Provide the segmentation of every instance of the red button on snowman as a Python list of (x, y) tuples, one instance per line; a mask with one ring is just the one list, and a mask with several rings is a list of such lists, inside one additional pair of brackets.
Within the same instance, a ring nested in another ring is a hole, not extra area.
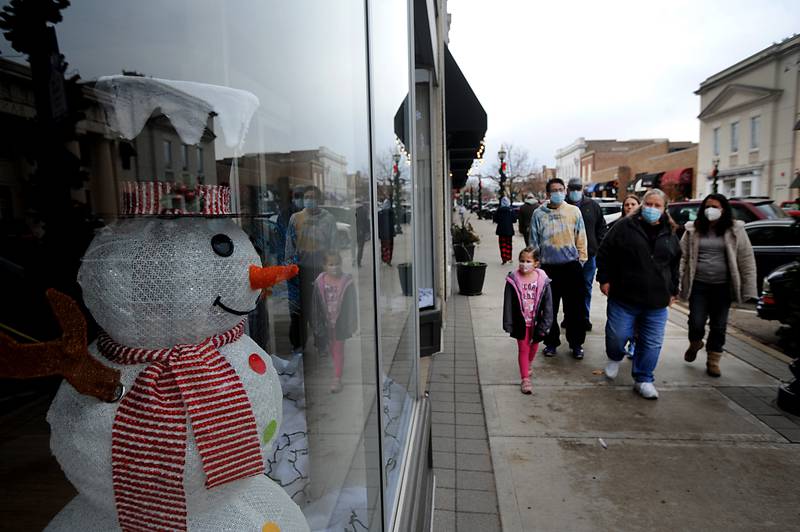
[[(244, 231), (229, 218), (208, 216), (130, 216), (99, 231), (83, 258), (78, 278), (86, 305), (104, 332), (88, 349), (92, 357), (119, 371), (125, 393), (116, 404), (78, 393), (68, 382), (62, 384), (47, 416), (52, 429), (51, 449), (79, 494), (50, 523), (47, 530), (240, 530), (293, 532), (309, 530), (302, 513), (281, 487), (264, 475), (264, 466), (281, 419), (282, 387), (268, 355), (245, 333), (244, 316), (254, 309), (261, 291), (296, 274), (296, 268), (262, 268), (257, 254)], [(213, 205), (214, 214), (227, 214), (228, 191), (224, 187), (206, 186), (197, 190), (207, 208)], [(127, 214), (139, 214), (134, 204)]]

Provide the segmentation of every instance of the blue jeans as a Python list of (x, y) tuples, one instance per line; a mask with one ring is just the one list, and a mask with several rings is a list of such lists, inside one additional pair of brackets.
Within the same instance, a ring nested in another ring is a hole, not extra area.
[(654, 382), (653, 373), (657, 364), (663, 342), (665, 327), (668, 314), (667, 307), (656, 309), (651, 309), (641, 306), (628, 304), (609, 298), (607, 309), (607, 321), (605, 330), (606, 352), (609, 359), (616, 361), (621, 361), (625, 355), (625, 343), (636, 334), (636, 345), (632, 368), (632, 374), (635, 382)]
[(592, 291), (596, 270), (596, 261), (595, 256), (590, 256), (586, 263), (583, 266), (583, 273), (586, 290), (585, 299), (586, 318), (587, 324), (590, 320), (590, 312)]

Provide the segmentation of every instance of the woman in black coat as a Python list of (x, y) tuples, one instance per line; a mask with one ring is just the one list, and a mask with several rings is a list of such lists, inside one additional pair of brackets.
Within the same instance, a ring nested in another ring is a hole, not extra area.
[(504, 265), (512, 260), (512, 239), (515, 233), (514, 228), (514, 215), (510, 207), (510, 200), (504, 196), (501, 200), (499, 208), (494, 212), (493, 220), (497, 225), (496, 231), (499, 241), (499, 245), (502, 263)]

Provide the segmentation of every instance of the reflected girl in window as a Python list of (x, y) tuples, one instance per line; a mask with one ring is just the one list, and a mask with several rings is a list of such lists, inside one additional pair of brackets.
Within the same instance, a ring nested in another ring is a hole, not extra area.
[(314, 300), (312, 306), (314, 313), (312, 321), (314, 330), (315, 344), (320, 351), (329, 351), (334, 364), (334, 377), (330, 390), (333, 394), (339, 392), (342, 386), (341, 382), (344, 360), (344, 341), (353, 336), (357, 328), (357, 313), (355, 288), (351, 274), (342, 272), (342, 259), (337, 251), (326, 252), (324, 259), (324, 270), (316, 279), (314, 285)]

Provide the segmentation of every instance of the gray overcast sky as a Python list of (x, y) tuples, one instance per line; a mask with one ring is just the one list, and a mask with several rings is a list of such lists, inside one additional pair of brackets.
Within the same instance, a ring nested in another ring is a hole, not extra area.
[(591, 1), (467, 0), (448, 0), (448, 9), (452, 15), (450, 38), (451, 51), (488, 114), (486, 171), (494, 166), (500, 142), (508, 141), (523, 146), (542, 164), (554, 165), (555, 151), (580, 137), (628, 139), (653, 137), (698, 141), (699, 97), (693, 94), (702, 80), (777, 41), (800, 31), (800, 0), (676, 0), (655, 2), (625, 0)]

